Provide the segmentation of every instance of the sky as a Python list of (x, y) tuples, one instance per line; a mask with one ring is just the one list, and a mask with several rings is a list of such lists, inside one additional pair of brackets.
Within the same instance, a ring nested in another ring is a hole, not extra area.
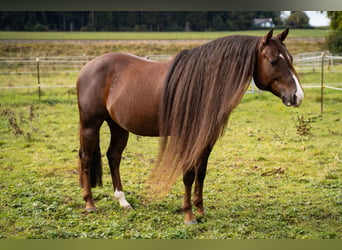
[[(330, 22), (330, 20), (327, 16), (325, 10), (322, 14), (320, 11), (304, 11), (307, 15), (309, 18), (309, 24), (312, 26), (316, 27), (325, 26), (329, 26)], [(290, 13), (290, 11), (284, 11), (284, 16), (288, 17)]]

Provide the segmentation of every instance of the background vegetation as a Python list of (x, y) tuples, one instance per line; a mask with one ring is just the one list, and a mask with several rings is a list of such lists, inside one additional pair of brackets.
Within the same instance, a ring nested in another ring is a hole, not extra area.
[[(282, 26), (286, 23), (280, 17), (281, 11), (194, 11), (114, 11), (37, 11), (15, 12), (2, 11), (0, 14), (0, 30), (21, 31), (191, 31), (211, 31), (234, 30), (244, 30), (256, 28), (254, 21), (255, 18), (263, 18), (272, 19), (275, 26)], [(304, 12), (296, 11), (289, 16), (289, 21), (285, 21), (288, 26), (295, 28), (309, 28), (308, 18)]]
[(342, 11), (330, 11), (329, 10), (328, 15), (331, 19), (330, 27), (331, 27), (333, 31), (328, 37), (327, 41), (329, 50), (334, 53), (342, 53)]

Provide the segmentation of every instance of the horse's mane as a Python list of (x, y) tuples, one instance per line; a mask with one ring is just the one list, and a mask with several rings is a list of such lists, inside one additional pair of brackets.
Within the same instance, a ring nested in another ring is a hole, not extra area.
[(230, 114), (240, 101), (252, 77), (256, 62), (258, 43), (261, 37), (245, 36), (230, 36), (217, 39), (197, 48), (181, 51), (175, 58), (166, 77), (159, 113), (160, 117), (159, 121), (161, 140), (159, 159), (150, 177), (151, 188), (161, 196), (165, 195), (182, 172), (187, 171), (196, 166), (203, 152), (209, 147), (213, 147), (218, 138), (223, 134)]

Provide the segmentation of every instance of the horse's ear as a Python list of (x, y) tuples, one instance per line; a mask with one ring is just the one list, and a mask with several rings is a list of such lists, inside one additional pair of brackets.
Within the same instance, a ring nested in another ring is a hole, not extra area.
[(277, 35), (277, 37), (282, 43), (284, 41), (287, 36), (289, 32), (289, 28), (288, 28), (281, 33)]
[(272, 29), (267, 33), (269, 34), (266, 34), (263, 38), (263, 45), (267, 45), (269, 42), (273, 34), (273, 29)]

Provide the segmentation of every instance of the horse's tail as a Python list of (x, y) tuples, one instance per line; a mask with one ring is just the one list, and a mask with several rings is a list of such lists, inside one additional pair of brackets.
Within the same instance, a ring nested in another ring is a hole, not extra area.
[[(92, 158), (89, 169), (90, 177), (90, 183), (91, 187), (102, 186), (102, 166), (101, 153), (99, 144), (98, 144), (92, 156)], [(83, 156), (82, 149), (80, 149), (79, 152), (80, 161), (79, 164), (79, 182), (81, 187), (83, 187), (83, 181), (81, 173), (81, 161)]]
[(152, 192), (161, 197), (168, 193), (179, 175), (191, 171), (196, 171), (208, 147), (212, 148), (220, 136), (224, 133), (230, 113), (240, 101), (253, 75), (257, 48), (260, 37), (234, 36), (218, 39), (200, 47), (180, 52), (174, 59), (165, 80), (159, 114), (159, 131), (162, 138), (159, 159), (150, 177)]
[(102, 166), (101, 153), (99, 143), (98, 144), (93, 154), (92, 163), (91, 161), (90, 170), (90, 179), (91, 187), (102, 186)]

